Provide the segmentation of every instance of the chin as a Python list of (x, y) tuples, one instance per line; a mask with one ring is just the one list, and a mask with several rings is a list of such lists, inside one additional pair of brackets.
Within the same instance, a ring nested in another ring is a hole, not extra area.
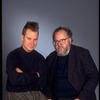
[(30, 52), (34, 49), (28, 49), (29, 53)]
[(29, 50), (33, 50), (35, 48), (29, 48)]
[(29, 51), (35, 50), (33, 49), (29, 49)]

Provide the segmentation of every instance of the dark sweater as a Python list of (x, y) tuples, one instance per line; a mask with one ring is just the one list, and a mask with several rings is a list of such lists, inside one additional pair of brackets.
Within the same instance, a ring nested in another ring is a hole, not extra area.
[[(19, 48), (18, 48), (9, 53), (7, 57), (6, 66), (6, 72), (8, 76), (7, 79), (7, 85), (6, 87), (7, 91), (13, 92), (17, 92), (32, 91), (32, 90), (34, 91), (38, 91), (45, 88), (46, 92), (47, 91), (46, 82), (47, 76), (46, 78), (47, 74), (47, 70), (44, 57), (41, 54), (34, 50), (32, 52), (28, 53), (21, 47)], [(19, 73), (15, 71), (16, 67), (17, 67), (23, 71), (23, 73)], [(39, 79), (36, 73), (36, 72), (39, 72), (40, 76), (40, 77)]]
[(59, 56), (57, 57), (57, 61), (55, 73), (55, 77), (54, 81), (55, 79), (54, 86), (55, 87), (54, 90), (55, 94), (57, 97), (66, 98), (73, 97), (77, 95), (77, 92), (75, 90), (71, 85), (68, 80), (68, 55), (66, 56), (62, 56), (64, 57)]

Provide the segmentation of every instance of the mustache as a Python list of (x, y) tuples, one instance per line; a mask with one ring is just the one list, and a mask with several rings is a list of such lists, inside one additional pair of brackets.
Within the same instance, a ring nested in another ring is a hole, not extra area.
[(57, 49), (61, 48), (65, 48), (62, 46), (58, 46)]

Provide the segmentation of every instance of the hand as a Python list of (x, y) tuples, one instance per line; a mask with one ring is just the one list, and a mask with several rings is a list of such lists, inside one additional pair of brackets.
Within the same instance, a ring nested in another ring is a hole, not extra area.
[(16, 70), (18, 73), (22, 73), (24, 72), (17, 67)]
[(36, 72), (39, 79), (40, 75), (39, 72)]
[(47, 100), (51, 100), (53, 99), (49, 99)]
[(81, 100), (77, 98), (75, 99), (73, 100)]

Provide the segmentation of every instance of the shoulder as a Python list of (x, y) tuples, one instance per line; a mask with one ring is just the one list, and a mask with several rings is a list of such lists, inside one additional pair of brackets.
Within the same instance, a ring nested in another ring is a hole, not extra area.
[(20, 48), (17, 48), (13, 50), (7, 55), (6, 61), (10, 62), (14, 62), (18, 61), (19, 57), (19, 54)]
[(54, 51), (50, 53), (46, 58), (47, 59), (48, 59), (51, 58), (49, 59), (56, 57), (57, 55), (56, 51)]
[(20, 48), (17, 48), (8, 53), (8, 57), (11, 56), (19, 55), (18, 54), (18, 53), (20, 50)]
[(76, 55), (78, 57), (85, 57), (90, 56), (90, 54), (89, 50), (80, 46), (72, 45), (71, 48), (70, 54), (72, 55)]
[(72, 50), (78, 53), (82, 53), (89, 52), (89, 50), (80, 46), (72, 45), (71, 48)]

